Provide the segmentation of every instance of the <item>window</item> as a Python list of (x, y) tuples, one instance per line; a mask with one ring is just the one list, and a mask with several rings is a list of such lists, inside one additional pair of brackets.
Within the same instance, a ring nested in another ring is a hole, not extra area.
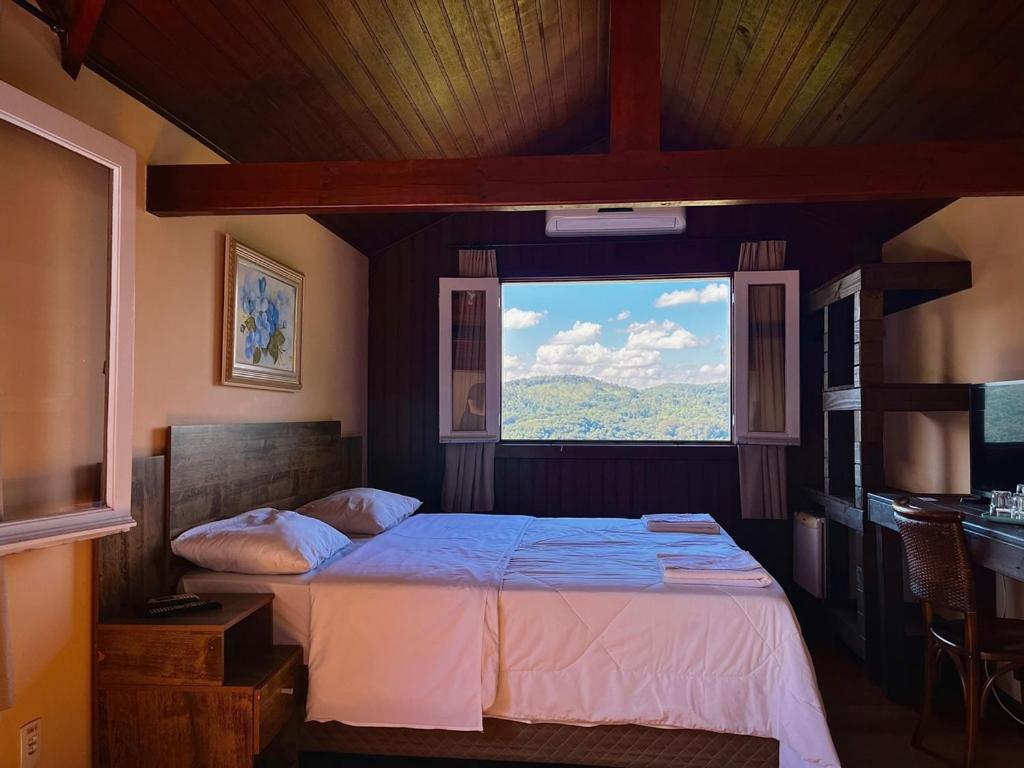
[(0, 310), (0, 333), (6, 355), (18, 364), (0, 368), (0, 554), (124, 531), (135, 525), (130, 513), (135, 179), (135, 151), (0, 81), (0, 146), (5, 173), (0, 176), (0, 198), (9, 202), (0, 213), (0, 266), (13, 287)]
[(498, 391), (499, 361), (498, 282), (496, 278), (442, 278), (440, 282), (439, 410), (440, 439), (445, 442), (462, 442), (495, 441), (498, 436)]
[(502, 440), (582, 441), (727, 441), (731, 440), (730, 333), (730, 278), (705, 278), (502, 283), (502, 343), (501, 436)]
[(439, 395), (439, 438), (446, 442), (536, 441), (567, 442), (727, 442), (782, 445), (799, 443), (799, 274), (795, 271), (740, 271), (731, 276), (512, 282), (501, 283), (495, 278), (442, 278), (440, 282)]
[(774, 271), (739, 271), (735, 277), (735, 303), (736, 309), (734, 355), (736, 372), (735, 385), (736, 432), (737, 442), (760, 444), (799, 444), (799, 274), (796, 270)]

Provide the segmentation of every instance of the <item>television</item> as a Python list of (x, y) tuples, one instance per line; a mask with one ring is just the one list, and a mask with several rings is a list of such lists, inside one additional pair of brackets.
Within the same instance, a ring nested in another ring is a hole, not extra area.
[(972, 493), (986, 497), (994, 490), (1015, 490), (1017, 485), (1024, 482), (1024, 380), (972, 385), (970, 396), (970, 453)]

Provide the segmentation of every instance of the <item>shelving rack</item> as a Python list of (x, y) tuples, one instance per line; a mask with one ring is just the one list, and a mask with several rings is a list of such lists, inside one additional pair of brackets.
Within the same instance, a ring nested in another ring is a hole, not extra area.
[(866, 518), (867, 493), (886, 489), (884, 474), (884, 415), (891, 411), (967, 411), (970, 400), (967, 384), (901, 384), (885, 382), (883, 357), (885, 316), (971, 287), (971, 265), (967, 261), (864, 264), (839, 276), (809, 293), (804, 304), (807, 315), (821, 313), (823, 328), (822, 406), (824, 418), (823, 482), (820, 487), (806, 488), (806, 500), (821, 507), (827, 520), (827, 606), (834, 634), (865, 661), (872, 678), (881, 673), (878, 591), (875, 565), (877, 548), (884, 545)]

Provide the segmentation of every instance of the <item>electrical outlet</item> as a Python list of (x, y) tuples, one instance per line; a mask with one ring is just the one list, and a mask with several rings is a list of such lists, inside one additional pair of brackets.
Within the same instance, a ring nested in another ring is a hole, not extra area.
[(23, 725), (20, 730), (21, 739), (20, 768), (33, 768), (39, 764), (41, 749), (41, 719), (37, 718)]

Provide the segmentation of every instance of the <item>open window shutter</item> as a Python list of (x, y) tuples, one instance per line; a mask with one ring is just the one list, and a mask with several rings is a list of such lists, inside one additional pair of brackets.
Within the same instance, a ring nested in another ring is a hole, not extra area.
[(738, 271), (734, 278), (734, 391), (735, 439), (737, 443), (777, 445), (800, 444), (799, 364), (799, 272), (795, 270)]
[(469, 278), (440, 278), (439, 302), (439, 433), (441, 442), (492, 442), (498, 440), (499, 426), (500, 326), (499, 285), (496, 277), (473, 277)]

